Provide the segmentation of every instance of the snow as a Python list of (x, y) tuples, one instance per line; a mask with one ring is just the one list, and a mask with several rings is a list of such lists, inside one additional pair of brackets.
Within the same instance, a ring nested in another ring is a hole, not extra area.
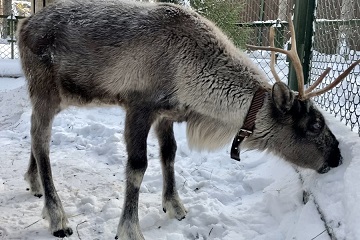
[[(339, 239), (356, 240), (360, 234), (360, 175), (360, 140), (357, 134), (353, 132), (328, 113), (323, 112), (330, 127), (339, 140), (345, 163), (322, 176), (311, 170), (297, 169), (282, 159), (267, 153), (256, 151), (245, 151), (241, 153), (241, 162), (231, 160), (229, 156), (230, 145), (226, 148), (213, 153), (191, 151), (187, 145), (185, 130), (185, 124), (176, 124), (175, 131), (178, 147), (175, 166), (177, 187), (181, 198), (188, 211), (186, 218), (181, 221), (170, 219), (162, 210), (161, 202), (162, 180), (157, 139), (152, 131), (148, 140), (148, 153), (149, 165), (140, 190), (139, 215), (141, 228), (146, 239), (161, 240), (213, 239), (218, 240), (308, 240), (313, 239), (320, 240)], [(69, 219), (69, 224), (75, 232), (69, 239), (114, 239), (124, 199), (124, 167), (126, 163), (126, 153), (123, 139), (124, 119), (125, 112), (119, 108), (70, 108), (60, 113), (54, 120), (50, 154), (55, 185)], [(26, 189), (29, 185), (22, 179), (28, 164), (30, 148), (30, 120), (31, 109), (27, 93), (25, 78), (0, 78), (0, 150), (1, 154), (0, 177), (0, 239), (54, 239), (47, 229), (48, 223), (40, 217), (44, 200), (32, 196)], [(19, 62), (7, 60), (0, 62), (0, 72), (17, 69)], [(21, 70), (13, 73), (21, 75)], [(305, 191), (307, 198), (303, 201)]]
[[(1, 59), (1, 52), (0, 55), (0, 77), (19, 77), (23, 75), (21, 68), (21, 65), (18, 59)], [(1, 43), (0, 45), (0, 52), (1, 50)]]

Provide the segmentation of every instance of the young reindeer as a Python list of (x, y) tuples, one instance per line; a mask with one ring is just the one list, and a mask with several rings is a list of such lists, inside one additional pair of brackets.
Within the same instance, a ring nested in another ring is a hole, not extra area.
[(341, 158), (338, 142), (326, 124), (324, 118), (309, 99), (313, 93), (294, 93), (284, 83), (278, 82), (271, 87), (263, 73), (251, 61), (246, 55), (238, 50), (213, 23), (192, 11), (170, 4), (111, 1), (68, 1), (53, 4), (25, 20), (19, 29), (19, 44), (22, 66), (28, 82), (29, 95), (32, 103), (31, 130), (31, 153), (29, 166), (25, 176), (34, 195), (39, 197), (44, 194), (44, 216), (49, 220), (51, 233), (58, 238), (72, 235), (72, 229), (67, 226), (67, 218), (53, 183), (49, 155), (49, 145), (51, 134), (51, 126), (55, 115), (70, 105), (83, 106), (90, 104), (111, 104), (123, 106), (126, 111), (125, 136), (128, 158), (126, 169), (126, 185), (124, 205), (116, 237), (125, 240), (143, 240), (138, 217), (139, 189), (147, 166), (146, 141), (150, 129), (153, 125), (159, 140), (163, 179), (163, 210), (178, 220), (185, 218), (186, 210), (177, 194), (174, 173), (174, 162), (176, 147), (172, 123), (186, 121), (188, 142), (192, 148), (212, 150), (226, 145), (248, 121), (250, 115), (254, 116), (249, 131), (241, 131), (240, 136), (248, 135), (242, 146), (254, 149), (268, 150), (299, 166), (312, 169), (323, 173), (340, 164)]

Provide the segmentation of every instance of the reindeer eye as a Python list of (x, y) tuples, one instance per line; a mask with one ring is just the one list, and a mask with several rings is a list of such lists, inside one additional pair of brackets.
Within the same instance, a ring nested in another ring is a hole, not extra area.
[(310, 125), (310, 129), (312, 132), (319, 133), (322, 129), (322, 124), (320, 122), (316, 122)]

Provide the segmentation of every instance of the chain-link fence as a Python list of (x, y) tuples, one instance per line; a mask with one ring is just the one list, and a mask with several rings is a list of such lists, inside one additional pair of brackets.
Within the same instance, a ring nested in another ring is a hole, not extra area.
[[(305, 25), (306, 18), (315, 18), (313, 24), (311, 24), (312, 32), (306, 34), (312, 42), (312, 49), (307, 53), (309, 57), (309, 72), (305, 73), (311, 85), (329, 66), (331, 70), (324, 82), (317, 88), (322, 88), (338, 76), (355, 61), (360, 58), (360, 1), (348, 0), (318, 0), (315, 10), (315, 15), (302, 16), (298, 19), (304, 19), (304, 22), (299, 22), (294, 24)], [(288, 15), (292, 10), (296, 11), (296, 3), (301, 2), (294, 0), (244, 0), (245, 6), (245, 10), (240, 15), (240, 20), (239, 27), (243, 29), (251, 29), (251, 38), (247, 39), (248, 44), (269, 46), (268, 35), (270, 26), (275, 26), (277, 34), (275, 41), (275, 46), (286, 49), (288, 48), (287, 42), (289, 38), (287, 26)], [(314, 98), (318, 105), (334, 114), (353, 130), (360, 134), (359, 126), (360, 106), (360, 68), (358, 65), (339, 86), (324, 94)], [(259, 51), (249, 51), (249, 56), (262, 67), (268, 75), (270, 79), (273, 79), (269, 66), (270, 58), (270, 53)], [(283, 82), (288, 82), (289, 74), (289, 64), (286, 57), (279, 53), (276, 68)], [(304, 26), (295, 26), (295, 28), (304, 28)], [(305, 52), (306, 48), (301, 50)]]
[(18, 22), (20, 18), (25, 18), (23, 17), (11, 15), (0, 15), (0, 59), (10, 59), (19, 58), (19, 54), (18, 49), (16, 43), (16, 27)]
[[(316, 20), (312, 56), (312, 65), (310, 75), (310, 81), (314, 82), (318, 77), (327, 67), (331, 68), (329, 76), (320, 87), (323, 87), (338, 76), (355, 61), (360, 59), (360, 1), (346, 0), (323, 0), (318, 2), (316, 13)], [(326, 93), (315, 98), (314, 99), (321, 107), (331, 112), (352, 129), (360, 134), (359, 122), (360, 110), (360, 66), (358, 66), (350, 74), (339, 86)]]
[[(263, 0), (244, 0), (244, 11), (241, 12), (240, 17), (240, 21), (237, 25), (242, 29), (251, 33), (248, 35), (247, 44), (262, 46), (269, 46), (269, 30), (271, 26), (274, 26), (276, 31), (275, 46), (281, 48), (288, 48), (287, 40), (289, 39), (287, 17), (290, 13), (292, 4), (287, 0), (271, 0), (267, 1)], [(272, 79), (272, 77), (269, 66), (270, 60), (270, 53), (262, 51), (248, 51), (249, 56), (258, 64), (262, 67), (266, 74), (268, 74), (270, 79)], [(286, 56), (282, 54), (277, 54), (277, 64), (275, 67), (282, 81), (287, 82), (289, 70)]]

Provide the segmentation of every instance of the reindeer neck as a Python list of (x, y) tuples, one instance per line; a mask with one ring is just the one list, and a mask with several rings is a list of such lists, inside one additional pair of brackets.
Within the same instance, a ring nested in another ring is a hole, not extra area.
[(245, 118), (244, 124), (236, 135), (233, 141), (231, 149), (231, 155), (230, 153), (231, 158), (240, 161), (240, 145), (244, 139), (250, 136), (253, 132), (254, 126), (255, 128), (255, 123), (256, 117), (260, 109), (263, 107), (264, 101), (267, 96), (267, 90), (261, 87), (256, 91), (251, 104), (248, 112)]

